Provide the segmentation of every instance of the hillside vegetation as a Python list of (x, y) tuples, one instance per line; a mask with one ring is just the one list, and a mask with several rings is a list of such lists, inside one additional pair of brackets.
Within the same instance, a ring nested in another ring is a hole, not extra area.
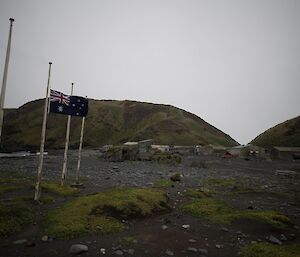
[[(172, 106), (131, 101), (97, 100), (89, 100), (89, 112), (86, 118), (84, 140), (84, 146), (93, 148), (108, 144), (120, 144), (129, 141), (135, 141), (147, 139), (153, 139), (154, 143), (158, 144), (179, 145), (214, 144), (228, 146), (233, 146), (238, 144), (232, 138), (193, 114)], [(2, 143), (2, 149), (7, 151), (24, 150), (39, 150), (44, 100), (40, 99), (28, 103), (17, 109), (11, 109), (5, 113)], [(64, 147), (67, 117), (63, 115), (50, 113), (48, 117), (46, 137), (46, 148), (51, 149), (58, 149)], [(72, 116), (70, 136), (70, 147), (78, 147), (80, 135), (81, 122), (81, 118)]]
[(289, 120), (288, 120), (273, 127), (267, 130), (255, 138), (251, 143), (260, 146), (265, 147), (278, 146), (295, 147), (299, 147), (300, 145), (300, 116), (297, 117)]

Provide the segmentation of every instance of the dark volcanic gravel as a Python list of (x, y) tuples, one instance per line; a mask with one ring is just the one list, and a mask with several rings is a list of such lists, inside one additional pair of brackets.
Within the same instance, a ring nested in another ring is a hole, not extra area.
[[(148, 161), (107, 162), (102, 159), (100, 152), (93, 150), (83, 150), (80, 176), (85, 177), (84, 181), (85, 189), (81, 190), (83, 195), (101, 191), (107, 188), (124, 186), (141, 187), (153, 187), (157, 179), (168, 178), (174, 173), (179, 173), (183, 175), (182, 181), (165, 190), (169, 196), (173, 208), (172, 212), (144, 219), (133, 220), (128, 223), (128, 227), (122, 232), (109, 235), (90, 235), (71, 240), (54, 239), (53, 241), (42, 242), (41, 238), (44, 234), (43, 227), (33, 224), (20, 233), (1, 239), (0, 256), (37, 256), (70, 256), (69, 251), (72, 244), (83, 244), (88, 246), (88, 252), (82, 253), (82, 256), (102, 256), (104, 248), (106, 256), (165, 256), (189, 256), (236, 257), (241, 247), (252, 242), (268, 241), (267, 237), (273, 236), (280, 238), (282, 233), (288, 240), (284, 243), (300, 242), (300, 162), (290, 161), (270, 161), (255, 159), (247, 161), (243, 159), (226, 159), (216, 156), (184, 156), (181, 165), (164, 164)], [(201, 181), (211, 178), (222, 179), (233, 178), (258, 191), (241, 196), (231, 196), (221, 195), (220, 197), (235, 208), (244, 210), (250, 207), (260, 210), (273, 209), (286, 215), (293, 220), (295, 226), (285, 230), (275, 230), (264, 224), (240, 220), (226, 226), (211, 223), (207, 220), (194, 218), (180, 212), (176, 207), (187, 200), (183, 193), (189, 188), (198, 188), (202, 186)], [(0, 171), (12, 171), (23, 176), (36, 176), (38, 161), (38, 156), (30, 156), (21, 158), (0, 158)], [(63, 151), (52, 151), (44, 157), (43, 179), (60, 182), (63, 158)], [(77, 164), (77, 151), (70, 150), (68, 161), (67, 184), (73, 183)], [(119, 245), (120, 238), (131, 236), (137, 239), (132, 246), (125, 247)], [(275, 170), (292, 170), (298, 173), (292, 177), (277, 175)], [(31, 247), (12, 243), (19, 239), (26, 239), (34, 243)], [(40, 206), (41, 215), (47, 215), (47, 208)], [(200, 163), (199, 167), (192, 167), (192, 163)], [(182, 225), (190, 225), (186, 230)]]

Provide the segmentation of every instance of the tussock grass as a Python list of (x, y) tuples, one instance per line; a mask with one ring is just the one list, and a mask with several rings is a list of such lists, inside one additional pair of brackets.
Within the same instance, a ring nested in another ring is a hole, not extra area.
[(64, 238), (73, 238), (80, 235), (90, 233), (110, 233), (120, 231), (125, 227), (121, 220), (125, 220), (137, 217), (144, 217), (159, 211), (164, 211), (168, 210), (167, 202), (167, 198), (164, 192), (151, 189), (122, 188), (120, 189), (112, 189), (93, 195), (80, 197), (53, 211), (49, 215), (47, 220), (48, 228), (48, 234)]
[(33, 221), (33, 217), (32, 210), (27, 206), (24, 203), (17, 201), (9, 203), (0, 203), (0, 236), (3, 236), (12, 234), (19, 231), (23, 228), (24, 225), (28, 224)]
[(154, 183), (154, 186), (164, 188), (172, 187), (174, 185), (174, 181), (173, 183), (170, 179), (158, 179), (160, 180), (156, 180)]
[(228, 204), (223, 201), (211, 198), (206, 197), (202, 198), (198, 198), (198, 194), (194, 196), (199, 199), (196, 199), (190, 202), (184, 204), (180, 207), (183, 212), (195, 217), (203, 217), (209, 220), (214, 223), (229, 224), (235, 220), (242, 219), (248, 219), (260, 221), (268, 224), (276, 228), (284, 228), (288, 225), (292, 224), (289, 218), (277, 212), (273, 211), (264, 210), (264, 211), (251, 210), (243, 211), (238, 211), (231, 208)]
[(59, 184), (53, 183), (43, 183), (42, 186), (42, 190), (43, 188), (46, 192), (50, 192), (60, 196), (69, 196), (74, 194), (80, 191), (76, 188), (73, 188), (69, 186), (60, 186)]
[(300, 244), (286, 245), (284, 245), (280, 246), (268, 243), (259, 243), (255, 244), (252, 244), (242, 248), (241, 252), (241, 256), (244, 257), (300, 257)]

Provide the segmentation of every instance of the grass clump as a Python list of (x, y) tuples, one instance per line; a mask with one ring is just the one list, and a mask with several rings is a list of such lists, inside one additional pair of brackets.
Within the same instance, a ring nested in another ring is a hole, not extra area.
[(285, 245), (281, 246), (268, 243), (258, 243), (256, 244), (252, 244), (242, 248), (241, 252), (241, 256), (244, 257), (300, 257), (300, 244), (289, 245)]
[(203, 217), (208, 219), (214, 223), (228, 224), (235, 220), (242, 219), (248, 219), (260, 221), (268, 224), (276, 228), (283, 228), (292, 223), (289, 218), (285, 216), (274, 211), (259, 211), (253, 210), (241, 211), (237, 211), (232, 208), (223, 201), (210, 198), (206, 197), (204, 198), (196, 199), (192, 201), (181, 206), (181, 210), (185, 213), (189, 214), (195, 217)]
[(170, 179), (171, 181), (176, 182), (180, 182), (182, 177), (181, 174), (177, 173), (176, 173), (174, 174), (170, 177)]
[(20, 187), (18, 186), (4, 185), (0, 185), (0, 194), (3, 193), (10, 191), (14, 191), (20, 189)]
[(182, 158), (179, 154), (173, 153), (156, 153), (150, 158), (154, 161), (156, 161), (160, 163), (175, 164), (180, 164), (182, 162)]
[(158, 211), (164, 211), (168, 210), (167, 199), (165, 193), (156, 190), (150, 189), (123, 188), (121, 189), (112, 189), (93, 195), (80, 197), (51, 212), (48, 217), (48, 234), (65, 238), (73, 238), (80, 235), (93, 232), (106, 233), (121, 231), (124, 227), (122, 220), (150, 215)]
[(158, 179), (160, 180), (156, 180), (154, 183), (154, 186), (164, 188), (172, 187), (174, 184), (175, 183), (168, 179)]
[(60, 186), (59, 184), (53, 183), (45, 183), (43, 184), (42, 185), (42, 189), (44, 189), (44, 190), (55, 194), (61, 196), (69, 196), (74, 194), (78, 192), (78, 190), (77, 188), (73, 188), (69, 186)]
[(28, 224), (33, 221), (33, 217), (32, 210), (27, 206), (23, 203), (19, 202), (16, 202), (18, 201), (6, 204), (0, 203), (0, 236), (5, 236), (20, 231), (24, 225)]
[(207, 188), (202, 188), (198, 189), (188, 189), (186, 193), (185, 194), (187, 197), (196, 198), (210, 197), (213, 196), (213, 192)]
[(128, 247), (133, 245), (134, 243), (135, 241), (136, 243), (136, 238), (133, 236), (129, 236), (121, 238), (120, 243), (123, 247)]

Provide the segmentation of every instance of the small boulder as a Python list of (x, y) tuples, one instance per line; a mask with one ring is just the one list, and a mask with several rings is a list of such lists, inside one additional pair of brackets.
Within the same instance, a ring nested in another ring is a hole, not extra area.
[(71, 254), (80, 254), (88, 251), (88, 246), (81, 244), (75, 244), (71, 246), (69, 252)]
[(282, 243), (280, 240), (273, 236), (270, 236), (269, 238), (269, 242), (270, 242), (274, 244), (281, 245)]

